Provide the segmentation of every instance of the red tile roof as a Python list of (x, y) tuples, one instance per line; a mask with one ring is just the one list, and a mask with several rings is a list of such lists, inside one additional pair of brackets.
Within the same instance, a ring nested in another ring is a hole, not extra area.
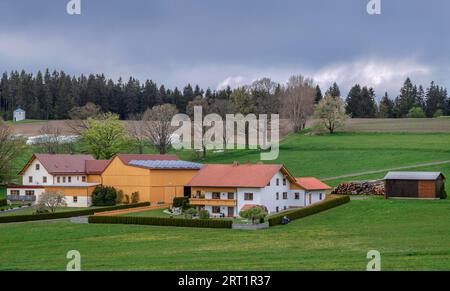
[(327, 190), (332, 189), (332, 188), (321, 181), (315, 178), (311, 177), (307, 177), (303, 178), (296, 178), (297, 184), (298, 184), (303, 188), (306, 190)]
[(128, 165), (130, 161), (135, 160), (179, 160), (178, 156), (176, 155), (169, 155), (149, 154), (119, 154), (118, 156), (119, 158), (123, 163)]
[(86, 167), (85, 165), (86, 170), (86, 174), (102, 174), (105, 169), (109, 163), (109, 160), (86, 160)]
[(235, 164), (227, 165), (229, 164), (207, 164), (195, 175), (189, 183), (188, 186), (199, 187), (247, 187), (264, 188), (275, 174), (284, 167), (281, 165), (245, 164), (239, 165)]
[(85, 164), (87, 160), (95, 160), (91, 155), (81, 155), (59, 154), (34, 154), (33, 156), (24, 168), (19, 174), (23, 174), (28, 168), (35, 159), (39, 160), (43, 167), (51, 174), (80, 174), (85, 173)]

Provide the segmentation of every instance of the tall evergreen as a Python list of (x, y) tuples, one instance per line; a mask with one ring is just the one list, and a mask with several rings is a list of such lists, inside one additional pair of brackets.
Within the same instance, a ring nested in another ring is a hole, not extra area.
[(332, 86), (326, 91), (325, 95), (328, 95), (334, 97), (341, 97), (341, 94), (340, 89), (336, 82), (334, 82)]
[(385, 92), (385, 94), (380, 101), (378, 113), (378, 117), (383, 118), (391, 118), (395, 117), (394, 106), (394, 101), (392, 101), (389, 97), (387, 92)]
[(315, 104), (317, 104), (323, 99), (323, 95), (321, 89), (319, 85), (317, 85), (316, 88), (315, 100)]
[(445, 89), (440, 87), (433, 82), (435, 81), (432, 81), (429, 88), (427, 89), (426, 96), (426, 113), (427, 117), (433, 117), (436, 113), (440, 109), (444, 114), (446, 109), (447, 93)]
[(354, 118), (370, 118), (375, 117), (376, 111), (375, 94), (372, 88), (365, 87), (361, 88), (359, 84), (357, 84), (351, 88), (346, 99), (346, 109), (347, 113)]

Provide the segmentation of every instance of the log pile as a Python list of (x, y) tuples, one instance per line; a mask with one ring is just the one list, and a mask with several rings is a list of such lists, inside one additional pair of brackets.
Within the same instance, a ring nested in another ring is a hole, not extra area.
[(385, 195), (385, 186), (383, 180), (376, 180), (372, 181), (348, 182), (342, 183), (336, 187), (332, 194), (351, 195)]

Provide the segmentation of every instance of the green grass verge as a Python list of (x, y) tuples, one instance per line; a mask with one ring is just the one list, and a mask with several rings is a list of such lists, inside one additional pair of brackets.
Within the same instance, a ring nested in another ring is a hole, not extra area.
[(288, 225), (252, 232), (234, 230), (186, 228), (128, 225), (92, 225), (74, 224), (64, 221), (38, 222), (0, 225), (0, 232), (2, 236), (0, 270), (65, 270), (67, 262), (66, 252), (75, 249), (81, 252), (83, 270), (365, 270), (368, 261), (366, 257), (368, 251), (374, 249), (382, 253), (382, 270), (450, 270), (450, 232), (448, 226), (450, 219), (450, 200), (429, 201), (389, 200), (371, 197), (367, 200), (355, 200), (348, 204), (292, 222)]

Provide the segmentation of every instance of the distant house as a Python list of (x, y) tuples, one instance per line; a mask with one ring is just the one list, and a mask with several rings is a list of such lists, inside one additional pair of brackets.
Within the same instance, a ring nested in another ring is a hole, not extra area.
[(15, 122), (22, 121), (26, 119), (26, 112), (22, 109), (20, 107), (16, 109), (13, 113), (13, 121)]
[(444, 182), (445, 178), (443, 174), (439, 172), (389, 172), (385, 177), (386, 198), (415, 198), (436, 199), (441, 197), (444, 187)]

